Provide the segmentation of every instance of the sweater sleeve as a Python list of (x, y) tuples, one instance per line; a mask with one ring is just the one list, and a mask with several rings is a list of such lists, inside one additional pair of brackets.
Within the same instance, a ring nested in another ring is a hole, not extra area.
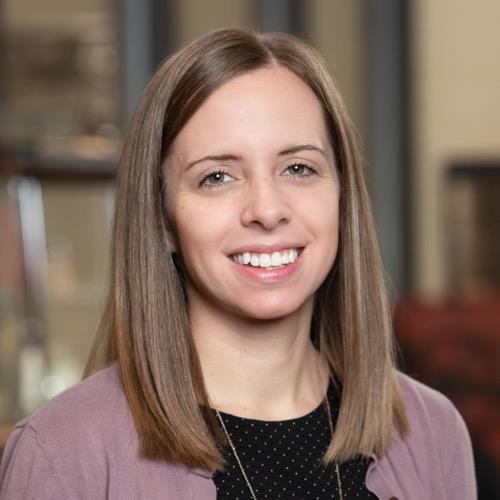
[(33, 428), (27, 425), (17, 425), (7, 442), (0, 465), (0, 500), (15, 500), (24, 499), (29, 500), (33, 499), (42, 500), (68, 500), (69, 496), (65, 492), (55, 470), (53, 461), (47, 452), (46, 448)]
[(468, 500), (473, 500), (477, 499), (477, 489), (471, 440), (465, 423), (462, 417), (456, 409), (452, 407), (453, 416), (449, 419), (450, 431), (450, 440), (454, 444), (447, 461), (448, 465), (446, 480), (448, 485), (447, 490), (447, 498), (451, 500), (461, 499)]

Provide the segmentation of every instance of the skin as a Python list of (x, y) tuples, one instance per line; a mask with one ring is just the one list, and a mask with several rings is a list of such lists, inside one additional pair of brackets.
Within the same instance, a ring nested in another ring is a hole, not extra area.
[[(323, 399), (328, 383), (328, 366), (311, 344), (309, 334), (314, 295), (334, 263), (338, 245), (339, 184), (335, 171), (334, 157), (320, 103), (309, 87), (293, 73), (280, 66), (272, 66), (245, 73), (224, 84), (207, 99), (176, 137), (163, 167), (167, 182), (167, 208), (175, 230), (176, 251), (181, 254), (189, 280), (187, 287), (190, 305), (193, 338), (199, 355), (206, 386), (212, 406), (235, 415), (266, 420), (281, 420), (301, 416), (313, 410)], [(243, 273), (229, 256), (245, 246), (295, 243), (304, 249), (291, 276), (273, 281)], [(302, 149), (293, 153), (279, 154), (283, 150), (306, 143), (323, 151)], [(207, 155), (231, 154), (233, 158), (192, 163)]]

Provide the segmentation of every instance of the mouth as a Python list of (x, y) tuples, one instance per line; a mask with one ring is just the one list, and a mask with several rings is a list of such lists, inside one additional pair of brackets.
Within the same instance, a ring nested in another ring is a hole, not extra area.
[(235, 254), (229, 256), (235, 263), (244, 266), (256, 267), (268, 270), (272, 270), (284, 268), (288, 265), (294, 263), (299, 258), (305, 247), (299, 247), (295, 248), (284, 249), (270, 253), (263, 253), (247, 252)]

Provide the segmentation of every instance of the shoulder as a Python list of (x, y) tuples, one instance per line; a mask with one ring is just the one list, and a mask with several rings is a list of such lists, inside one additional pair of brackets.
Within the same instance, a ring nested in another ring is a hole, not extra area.
[(7, 500), (22, 498), (53, 499), (91, 498), (95, 499), (116, 498), (138, 499), (181, 498), (188, 487), (194, 488), (203, 478), (193, 475), (188, 476), (185, 466), (147, 458), (142, 454), (139, 438), (121, 381), (118, 365), (112, 365), (64, 392), (50, 401), (31, 416), (18, 424), (8, 441), (0, 465), (0, 498)]
[(438, 419), (436, 423), (440, 423), (442, 419), (447, 420), (452, 415), (459, 414), (453, 404), (445, 395), (438, 391), (399, 371), (397, 373), (397, 379), (406, 410), (410, 417), (431, 417)]
[(471, 442), (464, 420), (451, 401), (443, 394), (398, 371), (397, 378), (409, 425), (409, 433), (403, 436), (395, 431), (391, 445), (379, 462), (379, 471), (386, 479), (390, 476), (394, 492), (404, 485), (416, 494), (410, 498), (471, 499), (476, 498), (475, 476)]
[(397, 377), (408, 420), (410, 424), (410, 432), (414, 434), (418, 432), (425, 431), (430, 432), (438, 437), (441, 442), (449, 442), (450, 445), (457, 438), (468, 439), (468, 432), (466, 426), (462, 417), (452, 402), (442, 393), (424, 384), (401, 372), (397, 372)]
[(400, 372), (395, 372), (409, 425), (409, 433), (402, 435), (395, 430), (389, 448), (371, 465), (367, 479), (367, 486), (382, 498), (391, 497), (399, 497), (411, 500), (426, 498), (445, 500), (471, 500), (477, 498), (474, 468), (470, 438), (463, 419), (451, 401), (439, 392)]
[(38, 436), (50, 436), (54, 440), (64, 439), (70, 436), (73, 441), (80, 433), (80, 437), (91, 438), (96, 434), (100, 434), (118, 424), (126, 424), (130, 417), (126, 397), (122, 385), (117, 365), (113, 364), (58, 395), (43, 406), (30, 417), (19, 423), (16, 428), (30, 427)]
[(114, 365), (99, 372), (62, 393), (48, 402), (31, 416), (18, 423), (8, 441), (3, 455), (0, 470), (0, 481), (5, 498), (31, 497), (35, 490), (40, 498), (66, 498), (70, 483), (85, 484), (89, 489), (81, 492), (92, 497), (94, 487), (103, 488), (107, 476), (99, 473), (109, 469), (110, 457), (133, 452), (137, 447), (137, 437), (124, 392), (121, 385), (118, 368)]

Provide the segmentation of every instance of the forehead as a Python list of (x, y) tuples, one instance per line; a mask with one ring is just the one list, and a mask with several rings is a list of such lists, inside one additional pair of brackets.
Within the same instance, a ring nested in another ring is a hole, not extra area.
[(177, 155), (195, 155), (203, 153), (209, 148), (247, 148), (258, 147), (262, 149), (289, 146), (294, 143), (311, 143), (324, 148), (328, 146), (327, 131), (322, 106), (315, 94), (305, 82), (291, 71), (281, 66), (272, 66), (245, 73), (230, 80), (214, 91), (193, 115), (181, 131), (172, 145), (172, 151)]

